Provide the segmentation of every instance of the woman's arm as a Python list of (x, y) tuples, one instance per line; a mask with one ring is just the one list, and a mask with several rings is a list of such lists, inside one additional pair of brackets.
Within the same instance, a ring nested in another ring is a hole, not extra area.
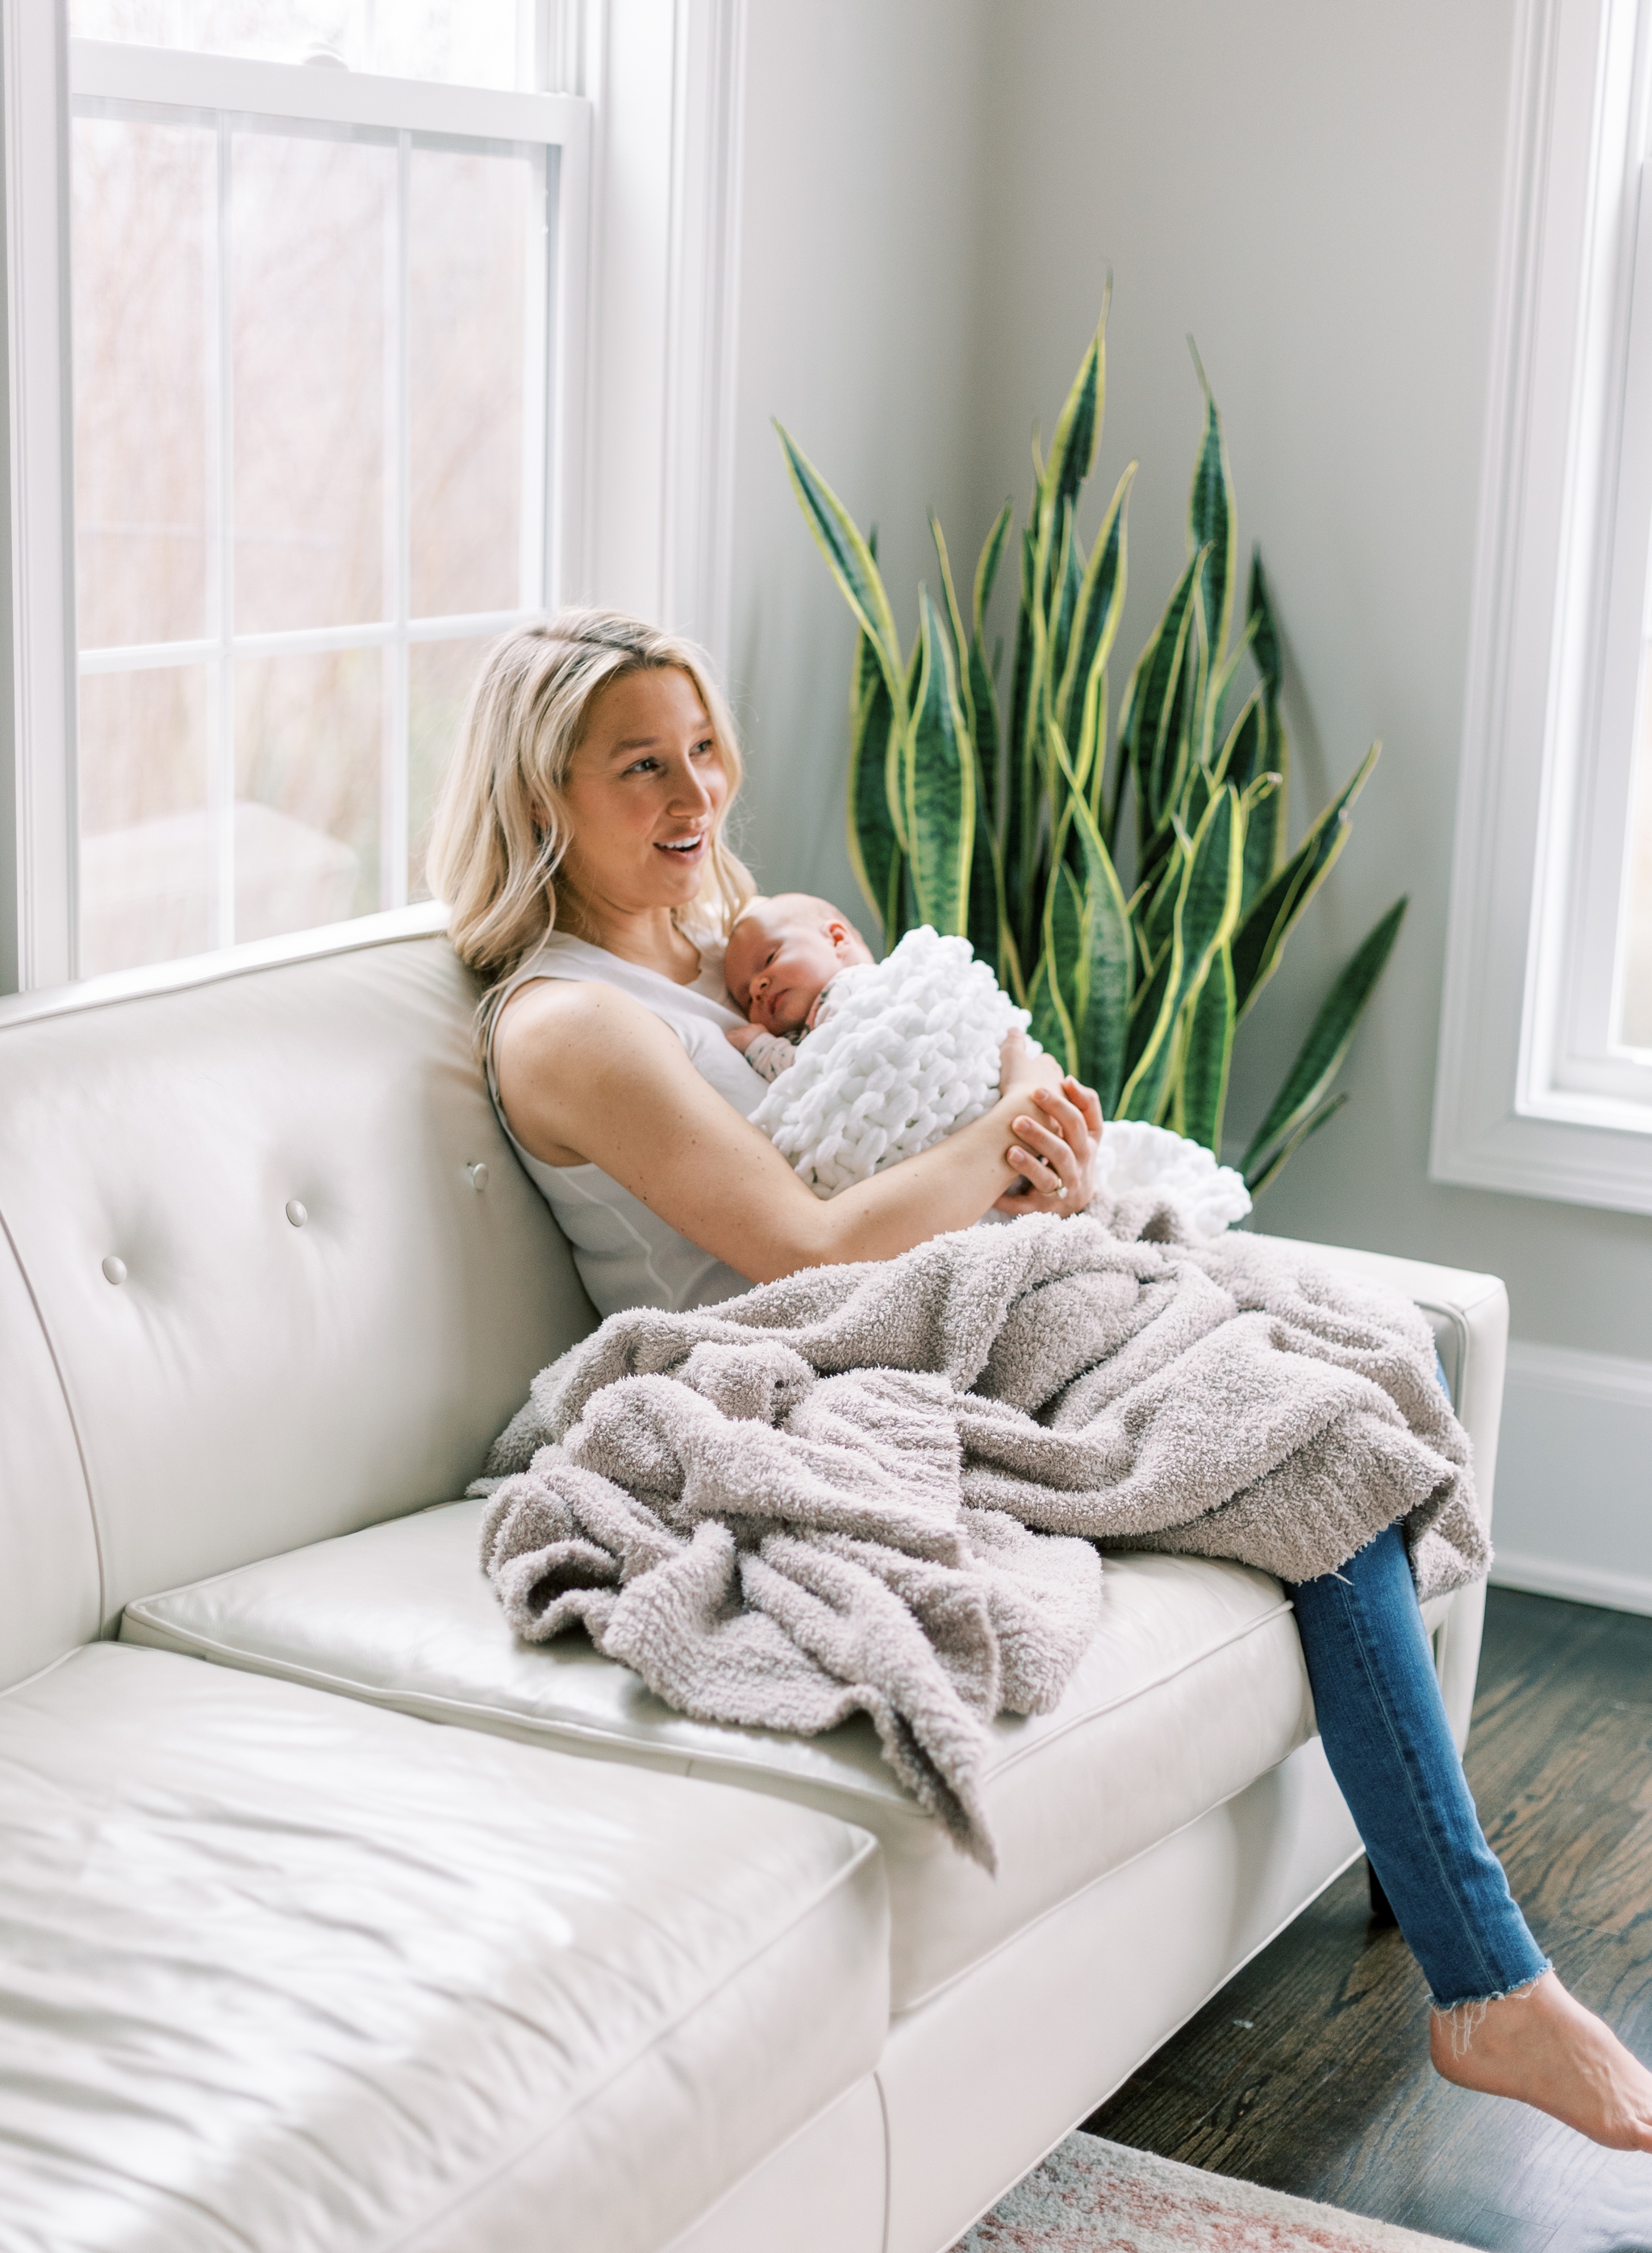
[(769, 1141), (701, 1078), (674, 1033), (642, 1003), (605, 985), (540, 980), (519, 990), (502, 1014), (495, 1036), (500, 1095), (516, 1135), (532, 1154), (554, 1166), (594, 1161), (687, 1238), (756, 1283), (813, 1266), (889, 1257), (945, 1231), (974, 1224), (1023, 1176), (1036, 1185), (1007, 1210), (1074, 1211), (1088, 1201), (1093, 1144), (1101, 1128), (1094, 1098), (1016, 1039), (1005, 1047), (1004, 1092), (993, 1111), (925, 1152), (825, 1202), (816, 1197)]

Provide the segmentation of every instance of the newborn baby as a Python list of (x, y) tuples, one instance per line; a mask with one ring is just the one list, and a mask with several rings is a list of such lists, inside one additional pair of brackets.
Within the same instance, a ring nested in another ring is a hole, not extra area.
[[(830, 903), (804, 895), (754, 900), (735, 924), (727, 948), (724, 976), (732, 996), (752, 1022), (727, 1036), (770, 1085), (752, 1120), (823, 1198), (931, 1145), (989, 1108), (999, 1090), (999, 1050), (1008, 1030), (1028, 1025), (964, 939), (923, 928), (908, 932), (884, 962), (876, 965), (855, 929)], [(1199, 1144), (1144, 1120), (1109, 1123), (1098, 1157), (1097, 1186), (1114, 1200), (1146, 1190), (1173, 1203), (1195, 1238), (1212, 1238), (1248, 1213), (1251, 1201), (1241, 1177)]]
[(723, 966), (728, 990), (751, 1022), (727, 1036), (770, 1085), (752, 1118), (816, 1194), (825, 1198), (930, 1146), (988, 1111), (999, 1092), (1000, 1049), (1007, 1034), (1029, 1024), (961, 937), (943, 938), (926, 926), (908, 933), (882, 963), (875, 963), (854, 926), (828, 901), (789, 895), (751, 902), (731, 931)]
[(873, 956), (854, 925), (826, 900), (792, 893), (750, 901), (734, 925), (728, 944), (723, 973), (731, 997), (750, 1022), (726, 1036), (763, 1079), (771, 1082), (795, 1062), (798, 1043), (831, 1012), (830, 993), (843, 969), (872, 964)]

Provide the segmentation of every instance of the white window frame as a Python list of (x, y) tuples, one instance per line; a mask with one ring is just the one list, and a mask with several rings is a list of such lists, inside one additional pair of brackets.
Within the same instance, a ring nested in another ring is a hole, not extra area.
[(1652, 1058), (1625, 1050), (1613, 1040), (1652, 524), (1652, 192), (1642, 192), (1652, 52), (1652, 0), (1520, 0), (1503, 196), (1503, 219), (1431, 1164), (1433, 1179), (1621, 1210), (1652, 1212)]
[[(558, 510), (550, 599), (603, 602), (696, 635), (727, 674), (729, 629), (746, 0), (537, 0), (530, 63), (537, 83), (575, 98), (585, 115), (588, 154), (582, 219), (565, 155), (561, 212), (560, 425), (564, 448), (553, 472)], [(75, 839), (73, 776), (60, 773), (74, 715), (73, 513), (67, 402), (66, 0), (0, 0), (0, 172), (4, 192), (3, 363), (9, 373), (9, 452), (0, 469), (0, 993), (52, 986), (71, 977)], [(457, 89), (393, 80), (439, 106)], [(344, 74), (310, 68), (306, 80), (333, 80)], [(429, 924), (434, 911), (415, 908), (404, 917)]]
[[(583, 326), (590, 136), (589, 104), (578, 98), (396, 80), (343, 70), (100, 42), (64, 42), (60, 29), (51, 56), (52, 99), (38, 105), (56, 135), (38, 125), (33, 155), (41, 174), (23, 185), (44, 191), (48, 167), (56, 178), (59, 300), (67, 296), (64, 255), (70, 105), (81, 97), (192, 111), (394, 132), (404, 175), (414, 135), (436, 135), (537, 147), (555, 154), (554, 238), (530, 264), (528, 322), (550, 339), (547, 379), (529, 422), (527, 526), (520, 606), (510, 611), (408, 627), (404, 555), (389, 589), (391, 616), (376, 624), (249, 636), (235, 632), (227, 587), (215, 589), (214, 631), (200, 643), (75, 652), (73, 586), (72, 373), (64, 316), (55, 322), (56, 355), (40, 352), (39, 378), (13, 406), (13, 461), (61, 500), (63, 562), (50, 580), (30, 575), (12, 589), (16, 644), (58, 705), (50, 713), (17, 698), (36, 861), (21, 886), (18, 985), (56, 983), (77, 973), (79, 835), (73, 689), (76, 673), (201, 662), (219, 675), (211, 805), (222, 864), (233, 848), (234, 745), (229, 670), (238, 658), (376, 645), (401, 652), (408, 642), (495, 632), (559, 601), (582, 535), (566, 463), (582, 458)], [(384, 824), (390, 847), (391, 907), (406, 904), (406, 744), (387, 764)], [(216, 940), (228, 944), (234, 896), (232, 871), (218, 868)], [(393, 464), (392, 495), (405, 506), (400, 464)], [(15, 243), (24, 262), (43, 230)], [(44, 79), (45, 52), (18, 59), (34, 62)], [(20, 333), (28, 334), (29, 309), (20, 308)], [(20, 45), (27, 10), (17, 11)]]

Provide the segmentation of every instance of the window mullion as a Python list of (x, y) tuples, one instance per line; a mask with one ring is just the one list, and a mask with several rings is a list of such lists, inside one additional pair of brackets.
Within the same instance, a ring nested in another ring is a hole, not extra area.
[(410, 241), (411, 133), (404, 128), (398, 132), (394, 204), (387, 239), (385, 433), (384, 565), (394, 634), (385, 652), (380, 900), (385, 909), (407, 903), (408, 830), (408, 676), (410, 417)]
[(549, 491), (552, 336), (550, 332), (550, 267), (554, 241), (549, 194), (554, 159), (543, 149), (533, 153), (535, 225), (529, 227), (526, 248), (523, 394), (523, 508), (519, 600), (525, 610), (541, 610), (550, 599), (554, 582), (548, 551), (548, 533), (552, 517)]
[(208, 799), (212, 867), (210, 897), (213, 945), (221, 947), (234, 944), (235, 908), (234, 514), (234, 434), (233, 136), (229, 118), (220, 117), (217, 131), (216, 206), (211, 286), (213, 298), (208, 326), (209, 399), (213, 402), (216, 444), (208, 465), (215, 550), (210, 598), (216, 652), (212, 666), (210, 766)]

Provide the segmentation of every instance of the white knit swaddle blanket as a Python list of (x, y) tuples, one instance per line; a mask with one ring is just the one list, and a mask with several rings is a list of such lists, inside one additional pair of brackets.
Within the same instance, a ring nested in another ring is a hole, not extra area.
[[(931, 1146), (987, 1111), (999, 1095), (999, 1051), (1009, 1030), (1029, 1027), (1028, 1013), (1014, 1006), (966, 941), (923, 926), (908, 933), (882, 963), (844, 970), (833, 983), (830, 1012), (798, 1046), (795, 1063), (773, 1083), (752, 1119), (822, 1199)], [(1097, 1187), (1114, 1198), (1147, 1188), (1172, 1197), (1194, 1233), (1213, 1237), (1249, 1212), (1251, 1202), (1240, 1176), (1198, 1144), (1161, 1126), (1129, 1120), (1107, 1123), (1098, 1158)]]
[(974, 960), (969, 942), (923, 926), (906, 934), (883, 962), (846, 970), (833, 983), (830, 1012), (799, 1045), (795, 1063), (774, 1082), (752, 1117), (819, 1196), (826, 1198), (930, 1146), (986, 1113), (998, 1097), (1000, 1050), (1007, 1033), (1031, 1022), (1000, 990), (989, 967)]

